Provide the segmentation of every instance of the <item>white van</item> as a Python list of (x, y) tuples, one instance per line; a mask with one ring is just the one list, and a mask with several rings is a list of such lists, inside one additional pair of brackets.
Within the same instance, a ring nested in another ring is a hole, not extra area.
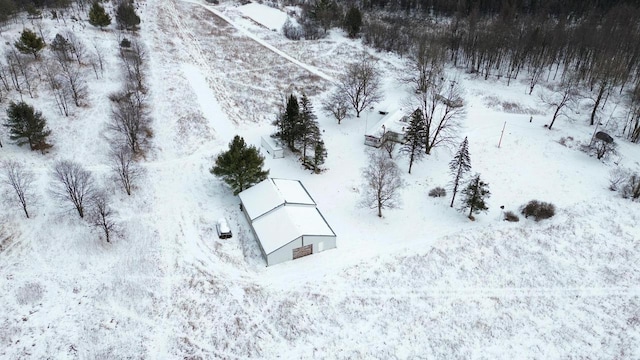
[(220, 239), (227, 239), (232, 237), (232, 233), (227, 223), (225, 218), (219, 218), (216, 224), (216, 228), (218, 235)]

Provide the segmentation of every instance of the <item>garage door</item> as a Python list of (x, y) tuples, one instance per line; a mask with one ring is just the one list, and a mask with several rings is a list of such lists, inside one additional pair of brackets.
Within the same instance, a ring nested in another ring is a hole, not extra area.
[(308, 245), (293, 249), (293, 259), (295, 259), (306, 256), (312, 254), (312, 244)]

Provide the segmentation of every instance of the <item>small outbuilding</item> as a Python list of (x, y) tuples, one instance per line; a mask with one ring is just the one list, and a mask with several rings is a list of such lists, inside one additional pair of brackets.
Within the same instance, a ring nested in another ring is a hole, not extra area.
[(284, 151), (282, 146), (274, 139), (268, 136), (261, 136), (261, 145), (269, 155), (273, 158), (284, 158)]
[(296, 180), (269, 178), (238, 194), (242, 204), (242, 210), (250, 224), (268, 266), (316, 253), (336, 247), (336, 235), (323, 216), (312, 197), (300, 181)]

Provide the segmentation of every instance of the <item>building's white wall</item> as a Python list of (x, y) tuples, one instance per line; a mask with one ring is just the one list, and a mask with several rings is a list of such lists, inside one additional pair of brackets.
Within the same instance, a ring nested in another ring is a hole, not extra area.
[(302, 237), (298, 238), (270, 254), (267, 254), (267, 266), (274, 265), (283, 262), (293, 260), (293, 249), (303, 246), (302, 241)]
[(268, 137), (261, 137), (261, 145), (272, 158), (283, 158), (284, 156), (283, 148), (277, 144), (274, 140)]
[(323, 243), (322, 247), (322, 251), (330, 249), (336, 248), (336, 236), (304, 236), (302, 241), (303, 245), (313, 244), (313, 253), (321, 252), (319, 244)]

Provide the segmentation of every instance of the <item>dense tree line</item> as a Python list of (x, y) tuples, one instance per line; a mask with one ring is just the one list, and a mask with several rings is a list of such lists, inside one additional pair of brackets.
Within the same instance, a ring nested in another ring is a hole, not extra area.
[[(413, 0), (364, 0), (337, 2), (317, 0), (304, 3), (303, 23), (305, 15), (324, 29), (333, 26), (340, 26), (351, 36), (357, 36), (349, 30), (346, 14), (356, 7), (362, 14), (362, 26), (358, 34), (366, 44), (383, 51), (392, 51), (402, 55), (415, 56), (416, 49), (427, 46), (430, 58), (433, 54), (441, 54), (442, 64), (447, 63), (482, 77), (503, 79), (509, 85), (513, 80), (527, 81), (531, 95), (541, 81), (552, 80), (571, 87), (583, 89), (581, 96), (590, 100), (589, 123), (594, 126), (599, 120), (600, 113), (610, 94), (616, 92), (626, 97), (629, 110), (624, 124), (620, 124), (621, 134), (635, 142), (640, 142), (640, 49), (640, 5), (636, 1), (486, 0), (479, 1)], [(341, 21), (327, 21), (328, 14)]]

